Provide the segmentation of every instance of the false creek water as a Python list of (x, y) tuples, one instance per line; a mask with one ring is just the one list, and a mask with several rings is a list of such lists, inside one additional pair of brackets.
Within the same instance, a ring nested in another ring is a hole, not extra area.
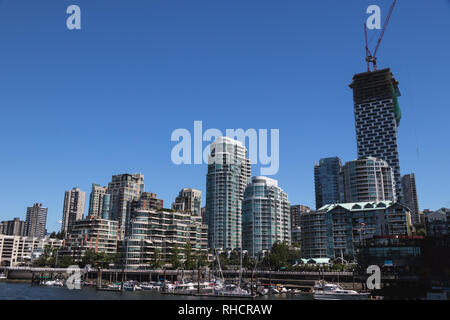
[[(70, 290), (66, 287), (57, 287), (31, 286), (29, 282), (0, 282), (0, 300), (208, 300), (212, 299), (217, 300), (223, 300), (223, 298), (203, 297), (172, 295), (164, 295), (157, 292), (146, 291), (126, 292), (116, 292), (98, 291), (94, 288), (90, 287), (84, 287), (80, 290)], [(278, 295), (274, 296), (257, 297), (256, 300), (308, 300), (313, 298), (307, 295)]]

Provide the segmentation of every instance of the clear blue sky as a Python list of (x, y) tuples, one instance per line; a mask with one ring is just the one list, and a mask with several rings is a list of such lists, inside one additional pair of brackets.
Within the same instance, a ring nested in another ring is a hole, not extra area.
[[(314, 205), (313, 164), (323, 157), (338, 156), (345, 162), (357, 158), (352, 96), (349, 86), (354, 73), (365, 71), (363, 33), (362, 25), (367, 16), (365, 10), (370, 4), (378, 4), (387, 13), (391, 0), (314, 1), (280, 0), (70, 0), (0, 0), (0, 149), (0, 219), (25, 218), (26, 207), (40, 201), (49, 208), (47, 231), (59, 229), (57, 220), (61, 219), (64, 191), (77, 185), (89, 194), (91, 183), (107, 184), (112, 174), (142, 172), (145, 176), (146, 190), (156, 192), (169, 207), (181, 187), (192, 187), (205, 190), (207, 165), (174, 165), (170, 159), (172, 131), (177, 128), (193, 129), (193, 120), (202, 120), (204, 128), (275, 128), (280, 130), (280, 171), (275, 177), (287, 193), (292, 204)], [(420, 209), (450, 207), (450, 132), (449, 125), (450, 61), (450, 1), (399, 0), (379, 54), (379, 67), (390, 67), (400, 84), (403, 119), (398, 130), (401, 173), (416, 172)], [(66, 27), (66, 7), (71, 4), (80, 5), (82, 12), (82, 31), (69, 31)], [(370, 30), (371, 46), (375, 45), (377, 33)], [(260, 174), (254, 167), (253, 174)]]

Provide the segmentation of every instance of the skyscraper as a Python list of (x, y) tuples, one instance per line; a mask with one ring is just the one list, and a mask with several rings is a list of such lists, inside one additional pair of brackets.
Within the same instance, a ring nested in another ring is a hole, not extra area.
[(107, 192), (111, 197), (110, 219), (119, 222), (119, 237), (122, 241), (125, 235), (125, 232), (131, 209), (131, 203), (133, 200), (137, 200), (144, 191), (144, 176), (139, 173), (135, 174), (121, 174), (112, 176), (112, 181), (108, 183)]
[(206, 222), (208, 226), (208, 241), (211, 248), (233, 249), (241, 247), (241, 226), (242, 204), (245, 189), (250, 179), (251, 173), (250, 161), (247, 156), (247, 149), (240, 142), (227, 137), (220, 137), (210, 144), (210, 152), (208, 160), (208, 169), (206, 185)]
[(103, 212), (105, 195), (107, 191), (107, 187), (103, 187), (98, 184), (92, 184), (92, 189), (90, 194), (88, 215), (91, 217), (96, 217), (100, 218), (103, 216)]
[(407, 174), (402, 176), (402, 200), (405, 205), (410, 209), (412, 222), (415, 225), (420, 224), (418, 199), (417, 194), (415, 177), (414, 173), (410, 173), (412, 174)]
[(400, 94), (398, 86), (398, 82), (388, 68), (376, 71), (357, 74), (353, 77), (353, 82), (349, 85), (353, 90), (355, 122), (358, 154), (358, 158), (369, 156), (385, 160), (393, 170), (396, 193), (396, 197), (398, 201), (401, 199), (401, 192), (400, 169), (397, 142), (397, 132), (401, 117), (401, 112), (397, 98)]
[(342, 166), (341, 161), (338, 157), (328, 158), (320, 159), (319, 164), (315, 164), (314, 167), (315, 194), (316, 200), (316, 207), (317, 209), (327, 204), (336, 203), (340, 202), (342, 197), (340, 188), (339, 179), (339, 174), (341, 166)]
[(247, 186), (244, 194), (242, 216), (242, 246), (244, 250), (248, 250), (249, 257), (257, 257), (266, 250), (270, 250), (275, 242), (282, 242), (291, 243), (290, 205), (288, 200), (288, 196), (278, 185), (276, 180), (265, 177), (253, 177), (251, 182)]
[(173, 209), (175, 210), (187, 212), (201, 217), (201, 191), (196, 189), (188, 188), (183, 188), (180, 192), (178, 196), (172, 206)]
[(359, 159), (347, 162), (341, 169), (342, 183), (342, 187), (344, 191), (344, 202), (351, 203), (349, 202), (388, 201), (396, 201), (395, 193), (394, 178), (391, 167), (384, 160), (371, 157), (365, 157)]
[(84, 212), (85, 208), (85, 193), (78, 188), (75, 187), (71, 190), (65, 191), (63, 210), (62, 228), (61, 229), (62, 232), (67, 235), (70, 231), (74, 222), (83, 219)]
[(34, 237), (43, 238), (46, 233), (46, 225), (47, 213), (48, 209), (44, 207), (43, 208), (41, 203), (36, 203), (31, 207), (27, 208), (25, 228), (25, 232), (26, 236), (30, 237)]

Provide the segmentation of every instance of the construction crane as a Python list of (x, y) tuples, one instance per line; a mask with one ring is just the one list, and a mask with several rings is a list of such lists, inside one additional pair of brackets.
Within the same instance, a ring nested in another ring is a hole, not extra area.
[(377, 44), (372, 54), (370, 50), (369, 49), (367, 31), (367, 25), (365, 22), (364, 25), (365, 42), (366, 56), (367, 68), (368, 72), (371, 72), (370, 64), (372, 63), (373, 65), (373, 71), (377, 71), (377, 59), (376, 55), (380, 46), (382, 40), (389, 22), (396, 4), (397, 0), (394, 0), (392, 5), (391, 6), (382, 29), (380, 36), (377, 42)]

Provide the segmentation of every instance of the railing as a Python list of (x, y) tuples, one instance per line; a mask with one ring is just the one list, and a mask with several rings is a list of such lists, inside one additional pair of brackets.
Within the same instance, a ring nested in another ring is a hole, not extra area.
[[(329, 272), (295, 271), (270, 271), (262, 270), (260, 271), (254, 271), (255, 274), (264, 275), (264, 274), (279, 275), (308, 275), (317, 276), (321, 275), (328, 276), (352, 276), (354, 272)], [(15, 271), (43, 272), (65, 272), (68, 270), (65, 268), (47, 268), (25, 267), (3, 267), (4, 270)], [(162, 269), (154, 270), (150, 270), (110, 269), (102, 269), (102, 272), (112, 272), (141, 273), (174, 273), (179, 273), (184, 271), (182, 270), (166, 270)], [(223, 274), (239, 273), (239, 270), (223, 270)], [(95, 272), (98, 270), (95, 268), (91, 268), (87, 271), (91, 272)], [(243, 270), (243, 273), (251, 273), (253, 270)], [(189, 272), (193, 272), (197, 270), (184, 270), (185, 273)], [(82, 272), (85, 269), (81, 268)]]

